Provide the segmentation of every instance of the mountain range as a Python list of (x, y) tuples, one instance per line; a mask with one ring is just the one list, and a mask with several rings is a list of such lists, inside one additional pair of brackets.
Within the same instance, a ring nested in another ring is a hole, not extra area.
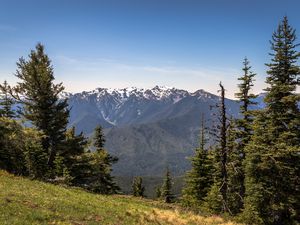
[[(68, 98), (70, 109), (71, 107), (69, 126), (75, 126), (78, 133), (82, 131), (86, 136), (91, 136), (95, 127), (100, 124), (104, 129), (106, 137), (106, 148), (110, 153), (119, 157), (119, 161), (114, 167), (114, 174), (118, 176), (159, 176), (163, 174), (167, 165), (175, 176), (183, 175), (190, 167), (190, 163), (188, 159), (193, 153), (195, 148), (198, 144), (198, 140), (200, 129), (200, 117), (204, 115), (206, 127), (211, 127), (217, 111), (216, 105), (219, 101), (220, 97), (202, 90), (203, 89), (194, 92), (161, 86), (156, 86), (151, 89), (131, 88), (117, 89), (99, 88), (92, 91), (73, 94), (69, 93), (64, 93), (64, 97)], [(237, 118), (239, 110), (239, 105), (235, 100), (226, 99), (225, 103), (229, 114)]]

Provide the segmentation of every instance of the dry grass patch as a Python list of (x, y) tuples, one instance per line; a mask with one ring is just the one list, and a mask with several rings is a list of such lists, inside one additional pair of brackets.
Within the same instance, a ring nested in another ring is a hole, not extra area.
[(127, 214), (132, 215), (138, 215), (139, 217), (138, 224), (145, 225), (149, 224), (170, 225), (175, 225), (173, 224), (180, 225), (243, 225), (241, 224), (226, 221), (222, 218), (218, 216), (212, 216), (206, 217), (198, 215), (196, 215), (192, 213), (183, 213), (178, 210), (167, 210), (155, 208), (150, 211), (134, 210), (128, 211)]

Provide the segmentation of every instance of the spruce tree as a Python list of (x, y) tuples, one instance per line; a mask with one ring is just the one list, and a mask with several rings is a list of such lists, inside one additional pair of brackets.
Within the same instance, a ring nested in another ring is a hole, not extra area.
[(250, 61), (246, 58), (245, 58), (243, 63), (244, 67), (243, 68), (244, 74), (240, 77), (237, 79), (242, 83), (238, 84), (239, 92), (235, 93), (235, 96), (240, 104), (240, 112), (242, 116), (241, 118), (236, 121), (238, 127), (240, 131), (240, 135), (238, 136), (242, 139), (239, 142), (239, 148), (243, 149), (250, 139), (252, 134), (253, 111), (253, 106), (257, 104), (255, 100), (258, 96), (252, 93), (251, 93), (255, 76), (257, 75), (251, 71)]
[(245, 185), (246, 187), (245, 208), (243, 215), (248, 223), (273, 225), (286, 224), (298, 224), (300, 220), (300, 149), (299, 145), (300, 141), (300, 113), (297, 104), (299, 100), (299, 95), (295, 93), (296, 87), (299, 86), (299, 78), (300, 70), (296, 63), (300, 53), (296, 50), (297, 44), (295, 44), (296, 38), (295, 31), (289, 24), (286, 16), (279, 25), (277, 29), (273, 34), (271, 43), (272, 55), (271, 63), (266, 64), (269, 68), (267, 72), (268, 76), (266, 82), (268, 85), (265, 101), (267, 107), (259, 113), (254, 121), (253, 136), (246, 149), (245, 169), (246, 179)]
[(54, 163), (55, 167), (55, 172), (56, 176), (60, 178), (60, 182), (66, 184), (71, 184), (75, 185), (80, 181), (76, 180), (81, 173), (85, 168), (80, 168), (81, 157), (85, 152), (88, 145), (88, 139), (84, 136), (82, 132), (76, 136), (75, 127), (72, 127), (66, 131), (66, 137), (65, 144), (62, 148), (60, 153), (56, 155)]
[(248, 143), (250, 139), (253, 132), (252, 130), (252, 126), (254, 115), (253, 106), (256, 105), (255, 98), (258, 97), (251, 92), (253, 86), (254, 78), (257, 75), (251, 71), (251, 67), (248, 59), (246, 57), (243, 62), (243, 75), (237, 79), (242, 83), (238, 84), (239, 91), (235, 94), (240, 104), (240, 111), (241, 117), (238, 119), (231, 119), (228, 130), (228, 145), (228, 169), (229, 179), (228, 184), (230, 199), (228, 202), (230, 210), (233, 214), (239, 213), (243, 208), (243, 200), (245, 191), (244, 182), (244, 168), (243, 163), (245, 156), (245, 147)]
[(100, 151), (104, 149), (104, 146), (106, 141), (104, 136), (103, 131), (101, 126), (97, 126), (95, 129), (94, 134), (94, 145), (97, 150)]
[(134, 177), (132, 185), (132, 190), (133, 196), (140, 197), (145, 197), (144, 194), (145, 190), (145, 186), (144, 188), (142, 181), (142, 177)]
[(88, 144), (88, 139), (84, 136), (82, 132), (77, 135), (76, 132), (75, 127), (73, 126), (66, 131), (66, 136), (65, 145), (60, 154), (63, 158), (65, 167), (71, 172), (73, 165), (77, 161), (77, 157), (85, 153), (86, 148)]
[(60, 153), (65, 139), (65, 133), (68, 121), (69, 113), (67, 99), (59, 99), (60, 94), (64, 89), (62, 83), (54, 84), (53, 68), (50, 60), (44, 51), (44, 46), (40, 44), (37, 44), (36, 49), (31, 51), (28, 61), (21, 57), (17, 65), (18, 68), (15, 76), (20, 80), (14, 90), (15, 97), (24, 105), (24, 109), (21, 114), (35, 126), (38, 130), (43, 132), (44, 136), (42, 143), (43, 149), (47, 152), (48, 156), (47, 165), (53, 170), (56, 155)]
[(161, 190), (161, 199), (162, 197), (165, 203), (169, 203), (173, 202), (175, 197), (172, 191), (172, 185), (173, 187), (171, 175), (168, 167), (167, 166), (165, 177)]
[(220, 102), (217, 106), (219, 110), (218, 119), (218, 123), (213, 130), (213, 134), (215, 135), (217, 143), (213, 150), (213, 166), (214, 164), (213, 173), (213, 183), (205, 199), (205, 206), (211, 211), (215, 213), (224, 212), (222, 213), (230, 212), (228, 205), (227, 197), (228, 187), (228, 172), (227, 170), (228, 156), (227, 135), (228, 121), (226, 113), (225, 96), (225, 88), (220, 81), (219, 87), (220, 85), (220, 91), (221, 93), (220, 98)]
[(94, 169), (95, 165), (94, 160), (94, 154), (89, 151), (84, 151), (86, 152), (76, 157), (76, 161), (72, 166), (71, 172), (70, 173), (72, 185), (84, 188), (93, 191), (93, 188), (95, 180), (95, 173)]
[(110, 155), (103, 147), (104, 147), (105, 140), (101, 126), (97, 126), (95, 129), (94, 143), (94, 147), (96, 148), (95, 152), (91, 153), (90, 163), (91, 167), (91, 174), (88, 178), (88, 183), (89, 189), (95, 192), (105, 194), (112, 194), (116, 193), (120, 190), (116, 183), (115, 184), (114, 178), (111, 174), (112, 170), (112, 165), (118, 161), (118, 158)]
[(229, 121), (227, 131), (227, 155), (228, 153), (227, 162), (228, 181), (227, 200), (227, 204), (231, 214), (235, 215), (241, 212), (243, 205), (244, 181), (243, 157), (243, 156), (239, 148), (239, 140), (238, 136), (239, 132), (236, 122), (232, 117)]
[(1, 85), (0, 83), (0, 115), (1, 117), (14, 118), (16, 115), (14, 111), (12, 109), (13, 104), (15, 103), (13, 99), (12, 97), (11, 99), (9, 92), (11, 89), (6, 80), (5, 80), (3, 84)]
[(187, 171), (186, 180), (186, 184), (183, 193), (182, 199), (184, 205), (194, 207), (200, 207), (210, 188), (212, 181), (211, 172), (212, 174), (212, 166), (211, 161), (208, 154), (208, 150), (205, 149), (206, 141), (206, 128), (204, 122), (204, 117), (202, 114), (201, 122), (200, 139), (200, 143), (199, 147), (195, 151), (195, 155), (191, 158), (192, 168), (188, 173)]

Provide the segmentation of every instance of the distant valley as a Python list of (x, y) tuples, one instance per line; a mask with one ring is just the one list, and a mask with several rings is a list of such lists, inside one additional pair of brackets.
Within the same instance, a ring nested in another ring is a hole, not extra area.
[[(200, 120), (202, 113), (206, 120), (206, 125), (210, 127), (217, 109), (215, 107), (219, 100), (218, 96), (201, 90), (191, 93), (187, 91), (174, 88), (156, 86), (151, 89), (140, 89), (136, 88), (114, 89), (99, 88), (92, 91), (73, 94), (65, 93), (65, 97), (69, 98), (69, 104), (71, 108), (70, 122), (69, 125), (76, 127), (77, 132), (84, 132), (85, 135), (90, 136), (96, 125), (100, 124), (105, 130), (107, 140), (106, 145), (107, 150), (120, 158), (119, 162), (114, 166), (114, 173), (118, 176), (159, 176), (163, 174), (166, 167), (169, 166), (173, 174), (177, 176), (184, 174), (185, 171), (190, 168), (190, 164), (187, 158), (193, 154), (194, 148), (198, 145), (198, 141), (200, 126)], [(234, 117), (238, 116), (239, 105), (235, 100), (226, 99), (226, 105), (229, 113)]]

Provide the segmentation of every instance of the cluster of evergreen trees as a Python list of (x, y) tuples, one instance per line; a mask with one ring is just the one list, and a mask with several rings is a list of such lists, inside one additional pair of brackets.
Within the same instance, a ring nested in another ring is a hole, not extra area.
[(221, 100), (218, 106), (219, 112), (217, 125), (212, 129), (216, 139), (216, 146), (206, 147), (206, 130), (203, 119), (201, 132), (200, 145), (192, 159), (192, 169), (187, 173), (186, 186), (183, 191), (182, 200), (185, 205), (198, 209), (204, 209), (216, 213), (226, 213), (239, 216), (245, 222), (249, 224), (284, 225), (300, 223), (300, 118), (299, 103), (300, 97), (296, 90), (300, 83), (300, 68), (297, 64), (300, 54), (297, 50), (295, 30), (289, 25), (287, 17), (285, 17), (273, 34), (271, 44), (271, 63), (265, 64), (268, 68), (266, 81), (267, 85), (265, 101), (266, 107), (261, 110), (253, 111), (256, 95), (251, 94), (255, 75), (251, 70), (248, 59), (244, 60), (243, 74), (239, 79), (239, 92), (235, 94), (240, 103), (240, 111), (241, 117), (237, 119), (228, 118), (225, 102), (225, 89), (220, 82)]
[[(266, 95), (265, 100), (266, 107), (261, 110), (253, 110), (257, 96), (251, 93), (255, 75), (251, 70), (248, 59), (243, 61), (243, 74), (239, 79), (239, 92), (235, 94), (240, 103), (240, 117), (236, 119), (228, 117), (225, 101), (225, 87), (220, 82), (220, 102), (218, 106), (218, 116), (215, 126), (209, 131), (205, 124), (205, 119), (202, 115), (200, 144), (191, 160), (192, 166), (186, 177), (186, 186), (182, 193), (182, 202), (187, 206), (200, 210), (204, 209), (214, 213), (223, 213), (238, 216), (249, 224), (286, 225), (300, 223), (300, 118), (299, 103), (300, 97), (296, 90), (300, 83), (300, 68), (297, 64), (300, 53), (296, 50), (296, 32), (289, 24), (286, 16), (271, 37), (271, 62), (267, 64), (268, 70)], [(76, 135), (75, 128), (67, 129), (69, 115), (68, 100), (60, 97), (64, 88), (62, 84), (54, 84), (53, 67), (42, 45), (38, 44), (30, 54), (28, 60), (21, 58), (17, 64), (16, 76), (19, 81), (15, 87), (10, 87), (6, 81), (0, 86), (0, 168), (15, 174), (41, 180), (78, 186), (97, 193), (110, 194), (117, 193), (119, 189), (111, 175), (112, 166), (118, 159), (110, 155), (104, 148), (105, 139), (100, 126), (95, 129), (94, 139), (90, 141), (82, 134)], [(173, 202), (171, 172), (167, 169), (163, 185), (157, 189), (157, 196), (168, 203)], [(132, 187), (134, 196), (144, 197), (145, 188), (140, 177), (135, 177)], [(215, 145), (208, 147), (207, 136), (210, 131), (215, 138)], [(88, 149), (92, 142), (94, 152)], [(22, 106), (15, 110), (17, 104)]]
[[(117, 158), (111, 156), (104, 148), (104, 138), (101, 127), (96, 127), (94, 138), (92, 142), (96, 151), (89, 151), (89, 141), (82, 134), (76, 135), (75, 128), (67, 129), (67, 125), (69, 116), (69, 112), (67, 100), (60, 97), (64, 88), (62, 84), (54, 84), (54, 77), (51, 62), (45, 53), (42, 45), (38, 44), (35, 50), (31, 51), (27, 61), (22, 57), (17, 64), (18, 68), (16, 74), (19, 83), (14, 87), (10, 87), (6, 81), (0, 86), (1, 97), (0, 102), (0, 168), (18, 175), (28, 176), (34, 179), (61, 183), (72, 185), (79, 186), (94, 192), (107, 194), (116, 193), (119, 189), (113, 180), (111, 173), (111, 165), (116, 162)], [(18, 110), (13, 109), (17, 104), (21, 105)]]
[[(155, 193), (156, 191), (156, 199), (164, 201), (166, 203), (173, 203), (176, 199), (175, 200), (175, 196), (173, 193), (173, 183), (170, 171), (168, 167), (167, 168), (165, 174), (165, 176), (162, 184), (156, 188)], [(145, 194), (145, 187), (143, 184), (143, 182), (142, 177), (134, 177), (132, 184), (132, 192), (133, 196), (140, 197), (146, 197)]]

